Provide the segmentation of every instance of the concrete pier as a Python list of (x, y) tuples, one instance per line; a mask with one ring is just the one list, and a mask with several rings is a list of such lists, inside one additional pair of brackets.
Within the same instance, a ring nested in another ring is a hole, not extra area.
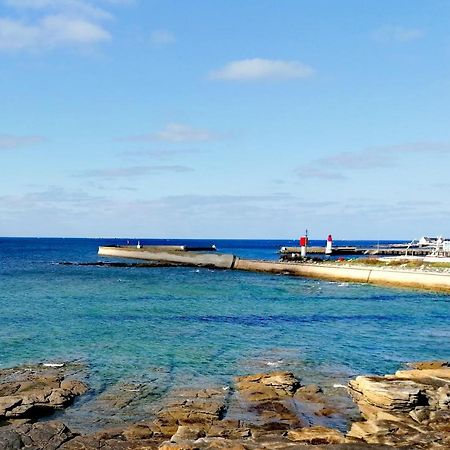
[(430, 271), (405, 270), (369, 267), (351, 267), (327, 263), (316, 264), (263, 261), (237, 259), (234, 268), (238, 270), (244, 270), (273, 273), (283, 273), (311, 278), (316, 278), (334, 281), (349, 282), (356, 282), (390, 286), (405, 287), (450, 292), (450, 274)]
[(336, 281), (344, 281), (366, 283), (391, 286), (404, 287), (450, 292), (450, 274), (431, 271), (383, 268), (379, 267), (347, 266), (340, 263), (318, 263), (320, 264), (253, 260), (244, 259), (228, 254), (159, 249), (128, 247), (99, 247), (98, 255), (119, 258), (176, 263), (191, 266), (205, 267), (285, 274)]
[(174, 246), (165, 248), (163, 246), (153, 247), (145, 247), (139, 248), (131, 246), (122, 246), (118, 247), (110, 246), (100, 246), (98, 252), (99, 256), (104, 256), (133, 259), (140, 260), (166, 262), (184, 264), (192, 266), (211, 267), (226, 269), (232, 269), (236, 256), (229, 254), (212, 253), (206, 252), (188, 251), (181, 249), (175, 249)]

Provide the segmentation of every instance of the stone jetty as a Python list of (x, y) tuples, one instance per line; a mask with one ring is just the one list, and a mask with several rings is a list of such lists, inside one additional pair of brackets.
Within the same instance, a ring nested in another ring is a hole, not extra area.
[(239, 376), (230, 387), (177, 390), (153, 417), (134, 423), (85, 435), (78, 434), (60, 421), (51, 420), (41, 421), (41, 416), (52, 410), (67, 407), (73, 399), (87, 391), (86, 383), (74, 378), (63, 369), (36, 367), (9, 369), (0, 371), (0, 403), (3, 409), (0, 419), (0, 449), (5, 450), (171, 450), (219, 449), (254, 450), (260, 449), (327, 450), (450, 449), (450, 367), (446, 361), (413, 363), (410, 368), (386, 376), (359, 376), (349, 382), (348, 391), (361, 412), (361, 418), (350, 425), (347, 432), (325, 425), (324, 417), (336, 414), (330, 398), (316, 385), (305, 385), (292, 373), (283, 371)]
[(164, 263), (190, 266), (284, 274), (337, 281), (367, 283), (381, 285), (414, 288), (450, 292), (450, 273), (428, 270), (396, 269), (383, 267), (346, 265), (341, 263), (331, 262), (312, 263), (304, 262), (287, 262), (252, 260), (241, 258), (234, 255), (209, 252), (198, 252), (148, 247), (139, 248), (128, 246), (101, 246), (98, 251), (98, 255), (108, 257), (152, 261), (159, 264)]

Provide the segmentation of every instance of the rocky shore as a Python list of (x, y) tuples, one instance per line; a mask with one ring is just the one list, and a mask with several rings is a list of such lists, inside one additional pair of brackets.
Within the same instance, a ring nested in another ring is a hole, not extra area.
[(349, 382), (348, 392), (360, 410), (361, 417), (349, 425), (347, 433), (332, 427), (333, 418), (341, 414), (336, 404), (316, 385), (305, 385), (290, 372), (280, 372), (253, 374), (236, 378), (232, 386), (227, 387), (179, 390), (173, 393), (155, 415), (143, 421), (89, 434), (78, 434), (63, 423), (52, 419), (51, 413), (69, 406), (76, 398), (88, 392), (88, 386), (70, 366), (37, 366), (0, 370), (0, 450), (157, 450), (230, 449), (242, 450), (271, 449), (308, 449), (349, 450), (402, 448), (407, 449), (450, 449), (450, 367), (448, 363), (436, 361), (413, 364), (408, 370), (401, 370), (392, 375), (381, 376), (360, 376)]

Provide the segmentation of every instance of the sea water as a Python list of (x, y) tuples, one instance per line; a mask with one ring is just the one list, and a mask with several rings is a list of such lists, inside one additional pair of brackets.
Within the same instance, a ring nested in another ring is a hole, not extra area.
[[(96, 262), (98, 245), (123, 244), (128, 240), (1, 238), (0, 243), (0, 368), (29, 363), (76, 361), (84, 364), (95, 396), (118, 384), (151, 380), (164, 390), (187, 386), (229, 386), (235, 375), (274, 370), (290, 370), (307, 382), (341, 383), (358, 374), (382, 374), (395, 371), (411, 360), (448, 359), (450, 355), (450, 295), (416, 290), (388, 288), (362, 284), (332, 282), (282, 275), (182, 267), (161, 268), (105, 267), (59, 264), (63, 262)], [(279, 246), (296, 244), (291, 241), (228, 241), (144, 240), (143, 244), (165, 244), (216, 245), (218, 250), (252, 258), (277, 259)]]

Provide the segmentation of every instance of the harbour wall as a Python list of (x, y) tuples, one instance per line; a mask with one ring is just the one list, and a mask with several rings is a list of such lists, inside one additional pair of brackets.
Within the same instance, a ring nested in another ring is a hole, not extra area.
[(352, 267), (328, 263), (314, 264), (242, 259), (230, 254), (212, 253), (201, 253), (185, 251), (176, 251), (130, 247), (99, 247), (98, 255), (104, 256), (152, 261), (166, 262), (191, 266), (209, 267), (259, 272), (287, 274), (306, 277), (345, 282), (356, 282), (382, 285), (414, 288), (450, 292), (450, 274), (429, 271), (406, 270), (369, 267)]
[(450, 274), (445, 274), (434, 272), (421, 272), (413, 270), (391, 270), (383, 268), (350, 267), (325, 264), (290, 263), (237, 259), (235, 263), (234, 268), (238, 270), (242, 270), (275, 273), (283, 273), (306, 277), (345, 282), (356, 282), (390, 286), (406, 287), (450, 292)]
[(233, 268), (236, 257), (230, 254), (210, 253), (202, 253), (183, 251), (171, 249), (162, 250), (161, 248), (147, 249), (149, 248), (123, 247), (118, 247), (100, 246), (98, 252), (99, 256), (106, 256), (133, 259), (165, 262), (195, 266), (212, 267), (225, 269), (229, 269)]

